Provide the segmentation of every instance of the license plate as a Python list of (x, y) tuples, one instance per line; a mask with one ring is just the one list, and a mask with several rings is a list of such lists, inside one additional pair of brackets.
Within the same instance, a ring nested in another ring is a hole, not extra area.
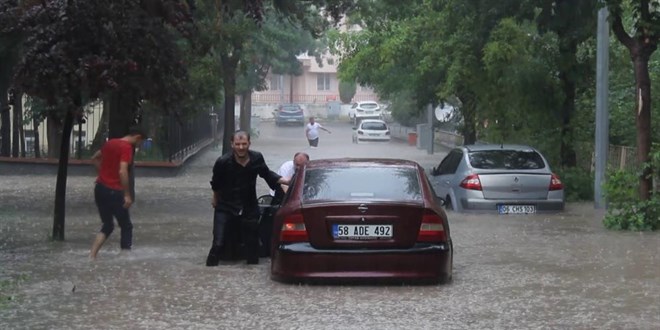
[(333, 224), (333, 237), (336, 239), (380, 239), (391, 238), (393, 233), (392, 225), (353, 225)]
[(380, 134), (367, 134), (370, 136), (380, 136)]
[(536, 209), (534, 205), (498, 205), (498, 210), (500, 214), (531, 214), (536, 213)]
[(372, 114), (375, 112), (371, 111), (365, 111), (366, 114)]
[(297, 119), (293, 118), (289, 119), (286, 120), (293, 122), (298, 121)]

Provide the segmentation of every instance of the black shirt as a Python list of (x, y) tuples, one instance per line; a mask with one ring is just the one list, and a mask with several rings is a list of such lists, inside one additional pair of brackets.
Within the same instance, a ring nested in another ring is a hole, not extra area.
[(217, 210), (226, 211), (236, 215), (242, 214), (246, 216), (258, 216), (259, 210), (256, 193), (256, 177), (258, 175), (264, 179), (272, 189), (278, 188), (279, 184), (277, 183), (281, 176), (270, 170), (266, 164), (262, 154), (256, 151), (248, 150), (249, 162), (244, 166), (237, 163), (232, 152), (226, 153), (217, 159), (213, 168), (213, 175), (210, 183), (213, 191), (219, 194), (216, 207)]

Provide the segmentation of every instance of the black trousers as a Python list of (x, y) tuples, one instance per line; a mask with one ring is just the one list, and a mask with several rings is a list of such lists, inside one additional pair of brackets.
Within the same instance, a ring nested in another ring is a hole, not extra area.
[(216, 264), (218, 260), (235, 260), (245, 258), (248, 264), (258, 264), (259, 258), (259, 245), (258, 216), (253, 216), (235, 215), (225, 211), (217, 210), (214, 213), (213, 238), (212, 246), (207, 259), (207, 263)]

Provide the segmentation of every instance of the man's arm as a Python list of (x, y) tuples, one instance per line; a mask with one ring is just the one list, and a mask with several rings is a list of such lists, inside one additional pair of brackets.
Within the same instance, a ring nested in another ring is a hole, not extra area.
[(97, 173), (101, 170), (100, 169), (102, 158), (102, 154), (100, 150), (98, 150), (92, 157), (91, 159), (94, 166), (95, 166)]
[(324, 127), (320, 125), (319, 124), (319, 128), (331, 134), (332, 132)]
[(132, 204), (132, 199), (130, 187), (129, 176), (129, 163), (127, 162), (121, 161), (120, 164), (119, 174), (120, 180), (124, 193), (124, 203), (123, 208), (129, 208)]

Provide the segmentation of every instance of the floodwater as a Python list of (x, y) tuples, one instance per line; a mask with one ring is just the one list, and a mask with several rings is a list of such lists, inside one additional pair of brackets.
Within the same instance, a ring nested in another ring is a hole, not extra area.
[[(262, 259), (260, 264), (226, 263), (210, 268), (203, 265), (211, 240), (210, 171), (219, 150), (209, 150), (191, 160), (182, 174), (173, 178), (137, 178), (137, 202), (131, 210), (134, 224), (134, 249), (129, 255), (120, 254), (118, 227), (93, 263), (87, 258), (91, 242), (100, 225), (92, 194), (94, 177), (69, 177), (67, 195), (66, 242), (50, 242), (55, 177), (42, 175), (24, 176), (0, 175), (0, 329), (452, 329), (658, 329), (660, 321), (660, 233), (611, 232), (602, 227), (603, 211), (595, 211), (591, 203), (569, 204), (563, 213), (515, 216), (448, 214), (454, 243), (454, 279), (450, 284), (435, 286), (385, 285), (307, 285), (283, 284), (269, 280), (269, 259)], [(261, 135), (253, 140), (253, 149), (263, 152), (273, 170), (299, 150), (309, 151), (311, 158), (356, 156), (410, 158), (427, 168), (438, 164), (444, 152), (432, 155), (395, 140), (388, 144), (352, 144), (349, 123), (329, 123), (332, 134), (321, 133), (319, 149), (308, 149), (301, 127), (276, 127), (270, 123), (260, 123)], [(260, 182), (259, 193), (267, 193), (266, 185)]]

